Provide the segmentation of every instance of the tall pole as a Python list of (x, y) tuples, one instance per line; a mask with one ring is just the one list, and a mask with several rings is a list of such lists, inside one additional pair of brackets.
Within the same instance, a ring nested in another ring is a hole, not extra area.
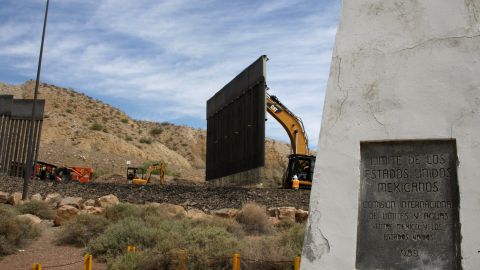
[(28, 183), (30, 178), (32, 174), (32, 170), (34, 155), (34, 149), (33, 132), (35, 120), (36, 104), (37, 100), (40, 77), (41, 65), (42, 61), (43, 49), (46, 27), (47, 19), (48, 14), (49, 0), (47, 0), (45, 12), (43, 28), (41, 42), (40, 51), (37, 70), (36, 80), (34, 94), (32, 109), (31, 120), (29, 124), (27, 146), (28, 144), (27, 155), (27, 160), (25, 166), (24, 183), (23, 188), (22, 199), (25, 200), (28, 198)]

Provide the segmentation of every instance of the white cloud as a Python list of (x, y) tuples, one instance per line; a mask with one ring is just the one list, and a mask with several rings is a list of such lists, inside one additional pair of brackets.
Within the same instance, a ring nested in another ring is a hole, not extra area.
[[(237, 1), (208, 0), (204, 1), (170, 0), (166, 1), (146, 0), (136, 1), (122, 0), (86, 1), (73, 0), (58, 2), (51, 6), (45, 50), (42, 78), (50, 83), (77, 88), (97, 97), (102, 97), (121, 103), (124, 111), (133, 115), (142, 115), (150, 120), (171, 121), (186, 118), (204, 121), (206, 100), (263, 53), (271, 59), (267, 65), (267, 81), (272, 90), (289, 108), (302, 118), (311, 140), (311, 147), (315, 147), (319, 132), (324, 92), (326, 87), (339, 7), (337, 2), (311, 0)], [(39, 46), (38, 19), (26, 20), (10, 17), (0, 26), (0, 61), (9, 61), (11, 73), (23, 74), (28, 78), (33, 77)], [(267, 135), (276, 138), (288, 139), (280, 126), (272, 123), (273, 119), (267, 123)], [(152, 104), (138, 109), (138, 104)], [(4, 75), (0, 75), (4, 81), (9, 79)], [(35, 1), (29, 0), (31, 6)]]

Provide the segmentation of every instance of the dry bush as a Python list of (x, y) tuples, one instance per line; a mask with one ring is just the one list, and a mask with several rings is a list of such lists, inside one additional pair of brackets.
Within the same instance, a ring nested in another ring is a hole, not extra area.
[(31, 214), (39, 217), (43, 219), (53, 219), (56, 215), (56, 211), (50, 208), (48, 204), (49, 203), (47, 203), (43, 201), (33, 200), (27, 202), (22, 205), (19, 205), (16, 207), (19, 212), (23, 214)]
[(236, 218), (239, 223), (242, 224), (246, 232), (253, 234), (267, 234), (272, 232), (273, 227), (270, 221), (266, 212), (266, 206), (261, 206), (255, 203), (246, 203), (242, 208), (240, 212)]
[(113, 222), (116, 222), (122, 219), (130, 217), (142, 217), (144, 214), (144, 209), (140, 206), (128, 203), (121, 203), (114, 206), (107, 208), (105, 212), (105, 217)]
[(17, 251), (21, 247), (25, 245), (30, 240), (34, 239), (40, 235), (40, 231), (36, 226), (32, 225), (22, 222), (14, 217), (19, 213), (12, 207), (8, 206), (0, 205), (0, 217), (1, 215), (0, 224), (0, 256), (11, 254)]
[(89, 241), (99, 236), (105, 230), (109, 223), (109, 222), (105, 217), (96, 215), (86, 214), (80, 214), (63, 226), (57, 237), (56, 244), (66, 244), (78, 246), (86, 246)]

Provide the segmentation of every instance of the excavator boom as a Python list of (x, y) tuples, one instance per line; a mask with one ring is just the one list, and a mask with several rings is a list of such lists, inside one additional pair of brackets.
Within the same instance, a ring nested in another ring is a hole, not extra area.
[(289, 136), (291, 144), (291, 153), (289, 157), (289, 161), (288, 166), (283, 178), (283, 186), (291, 189), (294, 178), (298, 180), (300, 187), (305, 187), (309, 188), (311, 186), (315, 161), (315, 156), (309, 155), (308, 138), (303, 125), (302, 121), (274, 96), (267, 93), (266, 96), (266, 105), (268, 113), (276, 119), (283, 127)]
[(292, 151), (292, 154), (307, 155), (309, 154), (308, 142), (308, 138), (304, 128), (302, 120), (293, 113), (274, 96), (272, 96), (267, 93), (266, 97), (267, 109), (268, 113), (273, 117), (283, 126), (287, 133), (290, 139)]

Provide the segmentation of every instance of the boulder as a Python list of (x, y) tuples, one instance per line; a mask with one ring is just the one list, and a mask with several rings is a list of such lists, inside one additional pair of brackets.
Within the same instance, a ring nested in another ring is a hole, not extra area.
[(212, 214), (219, 217), (226, 218), (235, 218), (239, 212), (239, 210), (238, 209), (230, 208), (222, 208), (224, 209), (215, 210), (211, 211)]
[(46, 196), (45, 201), (50, 206), (54, 208), (56, 208), (61, 201), (62, 200), (62, 196), (58, 193), (51, 193)]
[(161, 210), (161, 212), (168, 214), (170, 216), (182, 215), (186, 215), (186, 211), (184, 207), (183, 206), (166, 203), (157, 203), (153, 202), (155, 203), (149, 203), (144, 206), (148, 207), (152, 207), (157, 208)]
[(100, 215), (104, 213), (105, 209), (101, 207), (89, 206), (88, 204), (87, 206), (83, 206), (85, 207), (78, 213), (83, 214), (89, 214)]
[(8, 202), (9, 194), (10, 193), (2, 192), (0, 190), (0, 203), (6, 203)]
[(31, 225), (35, 225), (41, 223), (42, 219), (34, 215), (30, 214), (25, 214), (21, 215), (15, 216), (17, 217), (15, 218), (24, 223), (26, 223)]
[(207, 214), (201, 210), (193, 208), (186, 212), (186, 217), (193, 219), (207, 219), (211, 217), (211, 216)]
[(278, 207), (278, 219), (282, 221), (283, 220), (288, 220), (294, 222), (296, 221), (296, 215), (297, 209), (294, 207)]
[(82, 208), (86, 208), (88, 206), (95, 206), (95, 200), (91, 199), (87, 199), (89, 200), (85, 200), (82, 205)]
[(32, 195), (30, 198), (31, 201), (42, 201), (43, 199), (41, 194), (37, 193), (37, 194)]
[(8, 203), (12, 205), (17, 205), (21, 203), (22, 195), (20, 192), (16, 192), (11, 194), (10, 195), (8, 198)]
[(293, 222), (297, 221), (296, 220), (296, 210), (298, 210), (294, 207), (273, 207), (268, 209), (267, 208), (267, 213), (270, 217), (274, 217), (279, 219), (280, 221), (283, 220), (289, 220)]
[(95, 202), (95, 206), (105, 208), (113, 206), (119, 204), (119, 200), (115, 195), (111, 194), (98, 198)]
[(278, 207), (270, 207), (272, 208), (268, 208), (267, 211), (267, 215), (270, 217), (275, 217), (275, 219), (278, 215)]
[(62, 205), (64, 206), (60, 206), (57, 210), (57, 215), (54, 219), (54, 223), (56, 226), (60, 226), (64, 224), (73, 218), (78, 214), (80, 210), (74, 206), (70, 205)]
[(303, 223), (307, 221), (308, 219), (309, 212), (301, 209), (297, 209), (295, 215), (296, 222), (301, 223)]
[(66, 205), (70, 205), (75, 207), (79, 209), (80, 209), (82, 205), (83, 199), (82, 197), (64, 197), (60, 202), (58, 206), (61, 207)]

